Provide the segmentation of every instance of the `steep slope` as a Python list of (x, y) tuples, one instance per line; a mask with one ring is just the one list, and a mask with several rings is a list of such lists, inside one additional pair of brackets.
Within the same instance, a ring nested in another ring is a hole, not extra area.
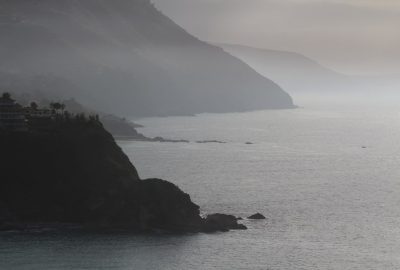
[(338, 73), (325, 67), (311, 59), (298, 53), (254, 48), (240, 45), (220, 44), (218, 45), (231, 54), (247, 63), (264, 76), (270, 78), (276, 82), (291, 94), (305, 92), (318, 92), (320, 93), (333, 91), (350, 90), (355, 84), (355, 80), (349, 76)]
[(141, 180), (134, 166), (118, 146), (111, 135), (103, 127), (101, 123), (94, 119), (75, 118), (58, 116), (55, 120), (46, 119), (46, 129), (43, 129), (43, 121), (38, 129), (31, 123), (29, 132), (15, 132), (0, 129), (0, 161), (2, 173), (0, 180), (0, 231), (18, 228), (24, 228), (30, 224), (41, 226), (48, 226), (41, 223), (70, 223), (91, 228), (118, 229), (122, 228), (136, 231), (160, 229), (181, 232), (216, 231), (234, 229), (245, 229), (245, 226), (238, 224), (235, 217), (223, 215), (216, 222), (214, 216), (207, 218), (201, 218), (199, 207), (191, 201), (190, 196), (171, 183), (158, 179)]
[(189, 34), (161, 13), (147, 0), (0, 0), (0, 71), (6, 74), (12, 73), (32, 79), (43, 74), (65, 80), (76, 87), (82, 95), (78, 96), (74, 93), (74, 97), (99, 110), (126, 115), (158, 115), (191, 114), (205, 112), (224, 112), (263, 109), (289, 108), (293, 106), (290, 96), (273, 82), (261, 76), (244, 63), (220, 49), (200, 41)]

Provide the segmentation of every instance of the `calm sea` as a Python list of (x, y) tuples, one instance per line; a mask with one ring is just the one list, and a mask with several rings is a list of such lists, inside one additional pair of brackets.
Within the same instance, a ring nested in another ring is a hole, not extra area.
[(319, 100), (308, 99), (303, 101), (304, 108), (293, 110), (265, 111), (231, 114), (207, 114), (191, 117), (151, 118), (138, 120), (147, 127), (139, 130), (149, 136), (161, 136), (172, 139), (217, 140), (228, 142), (222, 144), (119, 142), (121, 146), (135, 164), (142, 178), (157, 177), (172, 181), (186, 191), (205, 213), (222, 212), (244, 217), (260, 211), (268, 218), (264, 221), (244, 221), (249, 230), (225, 233), (177, 235), (151, 235), (62, 233), (55, 231), (40, 231), (33, 233), (0, 233), (0, 269), (123, 269), (176, 270), (233, 269), (276, 270), (316, 269), (355, 270), (400, 270), (400, 103), (377, 100), (372, 102)]

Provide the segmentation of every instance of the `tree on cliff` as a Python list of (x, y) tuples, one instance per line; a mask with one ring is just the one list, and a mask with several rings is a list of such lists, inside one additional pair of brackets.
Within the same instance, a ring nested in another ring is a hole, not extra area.
[(7, 92), (4, 92), (2, 95), (2, 99), (9, 100), (11, 100), (11, 94)]
[(35, 102), (31, 102), (30, 104), (30, 108), (36, 111), (38, 108), (38, 104)]
[(65, 109), (65, 104), (58, 102), (53, 102), (51, 103), (50, 104), (50, 108), (53, 110), (57, 113), (59, 113), (60, 110), (63, 113)]

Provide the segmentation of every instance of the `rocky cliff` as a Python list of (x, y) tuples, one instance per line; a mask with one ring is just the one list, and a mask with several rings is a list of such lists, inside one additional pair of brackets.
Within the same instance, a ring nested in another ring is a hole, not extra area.
[(158, 229), (173, 231), (212, 231), (244, 228), (230, 218), (225, 216), (217, 220), (204, 219), (200, 215), (199, 207), (190, 200), (190, 196), (171, 183), (157, 179), (141, 180), (135, 168), (110, 135), (97, 120), (78, 117), (71, 119), (60, 119), (48, 122), (45, 130), (18, 133), (14, 132), (0, 131), (0, 164), (1, 168), (0, 189), (0, 227), (6, 228), (15, 224), (19, 226), (35, 223), (71, 223), (98, 228), (121, 228), (138, 231)]

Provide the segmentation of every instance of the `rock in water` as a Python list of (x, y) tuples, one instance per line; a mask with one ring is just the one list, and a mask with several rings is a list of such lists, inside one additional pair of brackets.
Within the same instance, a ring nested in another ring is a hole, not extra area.
[(208, 215), (205, 220), (205, 231), (219, 231), (240, 230), (245, 230), (248, 228), (242, 224), (240, 224), (236, 221), (238, 220), (235, 216), (222, 214), (211, 214), (213, 215)]
[(248, 219), (257, 220), (267, 219), (266, 218), (266, 217), (259, 213), (256, 213), (256, 214), (249, 216)]
[(196, 141), (196, 143), (202, 144), (213, 143), (222, 144), (226, 144), (226, 142), (217, 140), (203, 140), (201, 141)]

